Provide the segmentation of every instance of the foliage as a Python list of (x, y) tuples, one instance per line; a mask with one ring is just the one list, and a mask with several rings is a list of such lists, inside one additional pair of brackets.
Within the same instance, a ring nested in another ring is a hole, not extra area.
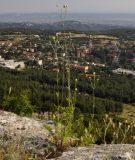
[[(57, 88), (56, 73), (54, 72), (41, 69), (42, 70), (30, 69), (28, 70), (23, 72), (11, 71), (0, 68), (0, 79), (1, 77), (0, 86), (0, 102), (2, 105), (4, 97), (5, 96), (7, 96), (10, 86), (12, 89), (12, 96), (15, 97), (19, 95), (21, 91), (27, 89), (31, 92), (30, 97), (30, 101), (32, 105), (36, 106), (36, 108), (38, 112), (43, 111), (54, 111), (56, 107), (55, 107), (57, 104), (57, 100), (56, 96)], [(104, 75), (100, 77), (99, 76), (100, 80), (95, 90), (95, 97), (96, 95), (95, 102), (96, 100), (95, 110), (97, 113), (114, 112), (121, 112), (122, 110), (122, 104), (119, 102), (129, 102), (133, 103), (135, 98), (134, 89), (135, 87), (132, 78), (117, 76), (113, 76), (113, 75), (109, 77), (106, 75)], [(82, 110), (80, 111), (87, 112), (91, 113), (92, 103), (92, 90), (89, 83), (90, 83), (89, 79), (83, 77), (77, 76), (76, 76), (71, 71), (71, 92), (73, 92), (74, 88), (74, 79), (78, 78), (77, 88), (78, 92), (77, 93), (76, 106)], [(63, 92), (64, 92), (63, 103), (64, 106), (67, 106), (67, 102), (66, 97), (68, 95), (66, 86), (67, 84), (67, 80), (65, 79), (64, 87)], [(63, 74), (59, 73), (59, 89), (62, 90), (62, 75)], [(60, 91), (59, 96), (59, 101), (62, 102), (62, 94)], [(118, 102), (114, 101), (117, 100)]]
[(20, 115), (25, 115), (29, 116), (32, 115), (34, 107), (33, 109), (33, 107), (30, 102), (29, 98), (29, 94), (28, 90), (23, 90), (20, 94), (20, 95), (16, 97), (8, 95), (9, 96), (5, 96), (3, 102), (2, 107), (4, 110), (13, 112)]

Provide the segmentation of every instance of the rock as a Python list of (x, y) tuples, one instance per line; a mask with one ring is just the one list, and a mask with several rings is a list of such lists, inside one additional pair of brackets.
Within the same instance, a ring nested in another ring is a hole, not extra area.
[[(31, 153), (39, 157), (45, 157), (48, 153), (50, 153), (55, 154), (52, 152), (56, 152), (56, 148), (55, 144), (51, 143), (49, 140), (49, 134), (48, 130), (46, 130), (44, 126), (46, 123), (46, 121), (36, 120), (31, 118), (23, 117), (17, 115), (13, 113), (2, 111), (0, 111), (0, 146), (2, 146), (2, 148), (6, 148), (15, 141), (18, 145), (19, 142), (19, 145), (23, 146), (24, 151)], [(12, 155), (8, 155), (4, 158), (7, 159), (5, 158)], [(13, 158), (8, 158), (11, 159)]]
[(111, 144), (109, 145), (91, 145), (93, 146), (86, 148), (87, 147), (83, 147), (75, 148), (69, 151), (63, 153), (61, 157), (53, 159), (51, 160), (135, 160), (135, 145), (125, 144)]
[(13, 135), (17, 136), (18, 135), (24, 137), (29, 137), (33, 136), (35, 137), (39, 136), (43, 138), (46, 138), (48, 135), (49, 134), (47, 130), (45, 130), (43, 126), (45, 125), (45, 122), (43, 121), (38, 121), (31, 118), (23, 117), (17, 115), (13, 113), (2, 111), (0, 111), (0, 136), (4, 134), (2, 133), (9, 132), (13, 137)]
[[(48, 130), (44, 128), (44, 125), (47, 124), (47, 121), (43, 121), (32, 119), (33, 118), (22, 117), (12, 113), (1, 111), (0, 112), (0, 146), (6, 150), (7, 146), (14, 140), (16, 140), (15, 146), (16, 144), (17, 146), (19, 141), (23, 147), (24, 151), (28, 152), (33, 154), (33, 156), (40, 158), (43, 160), (47, 158), (58, 157), (59, 155), (59, 158), (55, 158), (51, 160), (135, 160), (135, 145), (123, 144), (113, 145), (115, 144), (109, 145), (93, 145), (90, 147), (84, 147), (74, 148), (66, 152), (64, 152), (61, 156), (61, 152), (57, 151), (57, 147), (52, 143), (49, 140), (49, 134)], [(6, 154), (4, 158), (6, 160), (8, 159), (13, 160), (14, 155), (15, 153), (17, 157), (18, 156), (16, 152), (12, 154)], [(72, 138), (69, 142), (73, 142)]]

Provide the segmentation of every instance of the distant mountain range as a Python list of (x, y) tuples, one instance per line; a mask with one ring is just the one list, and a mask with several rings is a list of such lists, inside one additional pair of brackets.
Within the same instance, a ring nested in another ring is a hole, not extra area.
[[(108, 29), (127, 28), (135, 28), (135, 14), (107, 14), (79, 13), (71, 13), (67, 15), (65, 19), (65, 28), (67, 29), (80, 30), (86, 30), (84, 31), (93, 30), (104, 30)], [(17, 14), (14, 13), (10, 14), (0, 14), (0, 28), (33, 28), (46, 29), (59, 30), (61, 29), (60, 14), (54, 13), (41, 13), (21, 14)]]

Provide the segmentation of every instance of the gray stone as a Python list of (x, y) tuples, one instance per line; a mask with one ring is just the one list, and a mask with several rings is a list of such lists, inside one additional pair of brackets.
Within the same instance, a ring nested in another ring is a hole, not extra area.
[(74, 148), (68, 151), (63, 153), (61, 157), (53, 159), (51, 160), (135, 160), (135, 145), (125, 144), (112, 144), (108, 145), (92, 145), (92, 146), (87, 148), (85, 147)]
[(22, 117), (10, 112), (0, 111), (0, 146), (4, 147), (2, 148), (8, 148), (6, 147), (14, 142), (18, 143), (23, 147), (24, 151), (31, 153), (35, 156), (44, 157), (49, 153), (45, 152), (47, 151), (52, 153), (56, 151), (56, 148), (54, 144), (49, 141), (49, 134), (48, 130), (46, 130), (44, 126), (46, 123), (46, 121), (31, 119), (33, 118)]
[[(91, 145), (91, 147), (83, 147), (73, 148), (69, 151), (65, 152), (61, 155), (61, 152), (58, 152), (56, 147), (55, 144), (51, 143), (49, 140), (49, 132), (43, 127), (46, 123), (46, 121), (35, 120), (35, 119), (24, 117), (18, 116), (15, 114), (7, 112), (1, 111), (0, 112), (0, 145), (4, 147), (5, 147), (14, 139), (20, 138), (19, 139), (21, 143), (22, 143), (24, 148), (27, 152), (31, 152), (39, 158), (40, 157), (45, 160), (47, 156), (50, 157), (54, 156), (55, 157), (59, 156), (59, 158), (55, 158), (52, 160), (135, 160), (135, 145), (126, 144), (110, 145)], [(5, 155), (5, 160), (8, 158), (12, 159), (12, 155)]]
[(13, 113), (2, 111), (0, 111), (0, 136), (4, 134), (2, 133), (7, 133), (9, 132), (13, 137), (13, 135), (17, 136), (18, 135), (24, 137), (36, 137), (38, 136), (44, 138), (48, 137), (49, 132), (46, 129), (45, 131), (44, 125), (46, 124), (45, 121), (41, 121), (35, 120), (31, 118), (23, 117), (17, 115)]

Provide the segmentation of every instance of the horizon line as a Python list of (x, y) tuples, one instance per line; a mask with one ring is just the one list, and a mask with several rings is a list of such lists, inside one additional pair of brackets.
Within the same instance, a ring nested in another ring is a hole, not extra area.
[[(135, 14), (135, 12), (71, 12), (67, 13), (67, 15), (70, 14)], [(57, 12), (0, 12), (0, 15), (5, 14), (3, 15), (10, 14), (61, 14)]]

